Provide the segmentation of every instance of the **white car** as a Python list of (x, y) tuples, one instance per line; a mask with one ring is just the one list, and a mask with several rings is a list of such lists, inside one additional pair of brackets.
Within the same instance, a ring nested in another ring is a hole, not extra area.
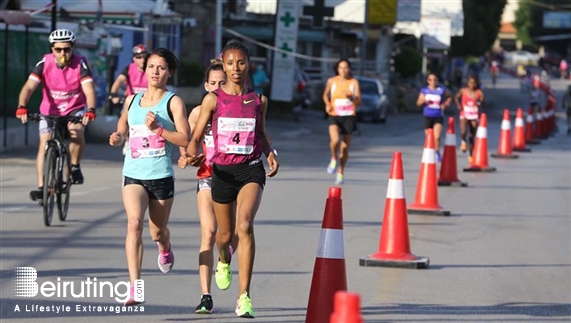
[(539, 54), (529, 53), (531, 52), (520, 50), (516, 51), (514, 51), (506, 53), (505, 58), (508, 61), (515, 65), (521, 64), (526, 65), (537, 65), (537, 63), (539, 59)]
[(388, 97), (384, 93), (384, 89), (382, 84), (379, 79), (359, 76), (354, 77), (359, 81), (359, 85), (361, 93), (362, 104), (356, 108), (357, 117), (359, 120), (384, 123), (387, 118), (389, 103)]

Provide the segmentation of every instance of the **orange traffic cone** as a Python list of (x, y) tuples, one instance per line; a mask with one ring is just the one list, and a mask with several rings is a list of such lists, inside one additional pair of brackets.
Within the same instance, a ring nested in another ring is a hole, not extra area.
[(409, 214), (438, 215), (450, 215), (450, 211), (443, 209), (438, 202), (438, 193), (436, 169), (436, 162), (433, 129), (428, 129), (423, 152), (417, 187), (415, 200), (412, 204), (408, 206), (408, 210)]
[(472, 164), (468, 168), (464, 168), (464, 171), (469, 172), (491, 172), (496, 171), (496, 167), (490, 167), (488, 164), (488, 156), (487, 133), (487, 117), (485, 113), (482, 113), (480, 119), (476, 134), (474, 149), (473, 160)]
[(448, 122), (447, 130), (445, 140), (445, 144), (443, 153), (443, 157), (438, 181), (438, 186), (460, 186), (464, 187), (467, 186), (467, 183), (463, 182), (458, 179), (457, 172), (456, 142), (455, 127), (455, 122), (453, 117), (449, 117)]
[(510, 113), (508, 109), (505, 108), (503, 118), (501, 125), (501, 129), (499, 141), (498, 152), (495, 154), (491, 154), (492, 157), (497, 158), (518, 158), (520, 155), (513, 154), (512, 150), (511, 137), (511, 132)]
[(322, 323), (328, 321), (333, 310), (334, 292), (347, 290), (347, 285), (344, 252), (343, 233), (343, 224), (341, 191), (341, 187), (330, 187), (328, 197), (326, 203), (319, 244), (315, 262), (306, 318), (306, 323)]
[(532, 150), (527, 148), (526, 147), (525, 131), (524, 127), (523, 112), (521, 108), (518, 108), (516, 114), (514, 134), (513, 147), (513, 151), (524, 152), (529, 152)]
[(535, 139), (534, 136), (535, 131), (534, 130), (534, 118), (533, 109), (534, 108), (530, 107), (528, 109), (528, 113), (526, 118), (525, 137), (526, 144), (530, 144), (532, 145), (536, 144), (540, 144), (541, 142)]
[(342, 291), (337, 291), (334, 296), (334, 310), (330, 317), (329, 323), (363, 323), (363, 319), (361, 315), (360, 308), (360, 298), (359, 294)]
[(394, 152), (393, 157), (387, 191), (382, 226), (378, 251), (376, 253), (360, 258), (359, 264), (362, 266), (387, 267), (420, 268), (427, 268), (429, 264), (429, 259), (425, 257), (418, 257), (411, 253), (410, 247), (408, 225), (408, 219), (404, 189), (404, 181), (401, 152)]

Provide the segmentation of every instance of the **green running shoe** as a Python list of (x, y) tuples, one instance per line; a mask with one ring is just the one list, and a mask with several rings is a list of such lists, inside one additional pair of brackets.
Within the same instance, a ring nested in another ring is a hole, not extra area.
[(235, 313), (236, 313), (238, 317), (247, 318), (254, 318), (254, 311), (251, 303), (251, 299), (249, 297), (247, 292), (244, 292), (237, 301), (237, 303)]
[(219, 261), (217, 265), (215, 276), (216, 283), (218, 287), (222, 290), (226, 290), (230, 287), (232, 280), (232, 275), (231, 271), (230, 264), (225, 264)]

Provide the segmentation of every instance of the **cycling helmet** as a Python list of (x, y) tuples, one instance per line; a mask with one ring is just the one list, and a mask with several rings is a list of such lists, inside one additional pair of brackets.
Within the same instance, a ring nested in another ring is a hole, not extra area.
[(58, 42), (69, 42), (73, 43), (76, 41), (76, 37), (75, 33), (67, 29), (57, 29), (52, 32), (49, 36), (49, 42), (52, 44)]
[(133, 46), (132, 53), (133, 55), (142, 54), (140, 53), (145, 53), (147, 52), (147, 48), (142, 44), (139, 44), (134, 47)]

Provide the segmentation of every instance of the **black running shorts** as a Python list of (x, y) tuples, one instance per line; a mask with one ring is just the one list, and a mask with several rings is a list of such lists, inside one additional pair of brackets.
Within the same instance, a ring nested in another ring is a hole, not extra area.
[(341, 135), (350, 135), (354, 133), (357, 129), (356, 118), (355, 116), (330, 116), (328, 117), (329, 123), (329, 125), (337, 125), (340, 130)]
[(214, 164), (213, 167), (211, 188), (212, 198), (214, 202), (222, 204), (227, 204), (235, 201), (240, 190), (243, 186), (249, 183), (256, 183), (260, 185), (263, 190), (266, 182), (266, 175), (262, 160), (260, 158), (248, 163), (233, 165), (220, 165)]
[(437, 124), (443, 124), (443, 117), (424, 117), (424, 125), (425, 129), (431, 129)]
[(123, 179), (123, 186), (130, 185), (140, 185), (144, 187), (147, 192), (150, 199), (159, 200), (166, 200), (174, 197), (174, 180), (173, 176), (155, 180), (140, 180), (124, 176)]

